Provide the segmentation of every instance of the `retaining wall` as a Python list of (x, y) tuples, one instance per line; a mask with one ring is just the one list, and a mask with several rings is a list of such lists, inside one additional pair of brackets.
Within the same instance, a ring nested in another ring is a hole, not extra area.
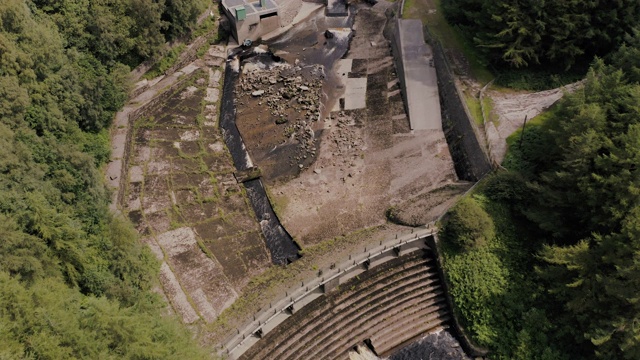
[(445, 53), (441, 43), (424, 27), (425, 37), (428, 43), (432, 46), (434, 62), (438, 79), (438, 85), (441, 103), (443, 127), (458, 177), (463, 180), (477, 181), (493, 169), (487, 153), (480, 140), (481, 135), (475, 125), (464, 102), (463, 97), (456, 84), (453, 73), (446, 59)]

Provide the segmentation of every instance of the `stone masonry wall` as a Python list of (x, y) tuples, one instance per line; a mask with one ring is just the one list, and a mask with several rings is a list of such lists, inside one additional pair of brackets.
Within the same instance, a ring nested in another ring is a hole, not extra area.
[(491, 163), (476, 134), (474, 126), (456, 85), (453, 73), (448, 64), (441, 43), (437, 40), (425, 29), (425, 38), (431, 45), (433, 49), (434, 62), (438, 79), (444, 131), (454, 162), (458, 177), (463, 180), (477, 181), (492, 170)]

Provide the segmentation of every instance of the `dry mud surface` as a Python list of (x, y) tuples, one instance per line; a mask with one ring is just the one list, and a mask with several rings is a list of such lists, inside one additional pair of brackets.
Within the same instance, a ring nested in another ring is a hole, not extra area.
[(300, 168), (311, 164), (316, 156), (319, 136), (314, 130), (313, 123), (320, 118), (320, 102), (322, 94), (322, 68), (318, 66), (295, 67), (282, 62), (270, 69), (259, 69), (252, 63), (246, 63), (243, 68), (243, 73), (236, 87), (235, 96), (238, 109), (236, 123), (249, 148), (253, 161), (259, 165), (266, 181), (281, 177), (291, 178), (297, 174)]
[[(289, 86), (282, 78), (282, 69), (261, 72), (254, 69), (245, 70), (237, 89), (239, 105), (238, 125), (253, 159), (262, 169), (274, 204), (283, 224), (301, 246), (307, 246), (360, 229), (386, 223), (385, 212), (393, 206), (400, 208), (414, 207), (405, 211), (406, 223), (425, 224), (436, 219), (445, 207), (430, 212), (415, 206), (417, 197), (430, 198), (429, 193), (457, 180), (444, 134), (438, 130), (410, 131), (399, 87), (389, 43), (381, 34), (387, 21), (382, 11), (362, 7), (357, 13), (353, 27), (356, 31), (345, 57), (330, 64), (324, 63), (324, 72), (302, 61), (295, 66), (301, 74), (294, 74)], [(298, 40), (293, 33), (287, 35), (293, 45), (291, 51), (301, 47), (308, 62), (316, 58), (323, 44), (317, 41), (318, 37), (301, 30), (304, 39)], [(456, 195), (458, 191), (447, 198), (439, 197), (431, 203), (436, 206)], [(324, 31), (317, 20), (314, 25), (321, 36)], [(251, 94), (260, 90), (266, 91), (257, 97)], [(363, 84), (360, 89), (350, 84)], [(318, 85), (324, 79), (325, 86)]]
[[(393, 218), (401, 224), (420, 225), (435, 220), (467, 185), (458, 183), (444, 135), (440, 130), (410, 131), (389, 42), (381, 35), (386, 23), (383, 6), (360, 8), (354, 20), (352, 37), (349, 41), (351, 21), (325, 19), (319, 14), (279, 38), (279, 53), (290, 62), (268, 69), (246, 64), (236, 86), (237, 123), (251, 157), (259, 168), (273, 204), (285, 227), (303, 248), (340, 236), (387, 223), (386, 212), (391, 209)], [(172, 75), (150, 81), (147, 89), (117, 114), (114, 144), (116, 157), (108, 173), (112, 187), (122, 180), (126, 186), (119, 189), (123, 212), (134, 222), (144, 241), (162, 263), (160, 277), (162, 289), (173, 310), (186, 323), (210, 323), (247, 291), (247, 285), (272, 265), (261, 230), (242, 186), (235, 179), (232, 159), (222, 138), (218, 122), (225, 49), (214, 45), (205, 56)], [(319, 257), (314, 265), (323, 267), (360, 245), (349, 243), (341, 250)], [(164, 99), (133, 121), (129, 144), (126, 127), (128, 116), (160, 96)], [(378, 241), (399, 231), (399, 227), (389, 224), (357, 242)], [(118, 166), (125, 166), (126, 179), (118, 179)], [(348, 44), (349, 48), (344, 57), (336, 48)], [(325, 29), (331, 29), (334, 38), (324, 38)], [(270, 290), (285, 288), (287, 284), (274, 284)]]

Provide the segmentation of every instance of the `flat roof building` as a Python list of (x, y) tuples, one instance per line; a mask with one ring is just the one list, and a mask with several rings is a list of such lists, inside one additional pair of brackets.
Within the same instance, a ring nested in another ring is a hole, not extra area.
[(246, 0), (222, 0), (222, 4), (226, 15), (230, 21), (232, 34), (239, 44), (248, 39), (254, 41), (263, 35), (280, 28), (280, 21), (278, 11), (278, 5), (275, 0), (260, 0), (256, 1)]

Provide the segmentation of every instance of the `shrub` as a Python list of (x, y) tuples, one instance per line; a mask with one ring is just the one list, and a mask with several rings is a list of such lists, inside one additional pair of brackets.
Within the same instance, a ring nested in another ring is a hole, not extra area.
[(464, 198), (449, 211), (448, 218), (443, 229), (445, 239), (463, 249), (467, 250), (481, 246), (488, 240), (495, 236), (495, 229), (493, 221), (483, 208), (472, 198)]
[(502, 171), (495, 174), (488, 179), (484, 192), (490, 199), (495, 201), (518, 202), (523, 202), (527, 200), (528, 191), (526, 181), (520, 173), (512, 171)]
[(453, 299), (456, 310), (461, 316), (467, 329), (477, 342), (483, 346), (494, 345), (499, 337), (504, 325), (500, 320), (499, 313), (495, 311), (495, 304), (501, 301), (508, 289), (508, 271), (498, 256), (486, 247), (475, 249), (447, 257), (445, 263), (447, 278), (450, 285), (450, 294)]
[(163, 74), (173, 66), (178, 60), (181, 53), (186, 49), (186, 45), (181, 44), (174, 47), (147, 72), (143, 77), (146, 79), (152, 79)]

